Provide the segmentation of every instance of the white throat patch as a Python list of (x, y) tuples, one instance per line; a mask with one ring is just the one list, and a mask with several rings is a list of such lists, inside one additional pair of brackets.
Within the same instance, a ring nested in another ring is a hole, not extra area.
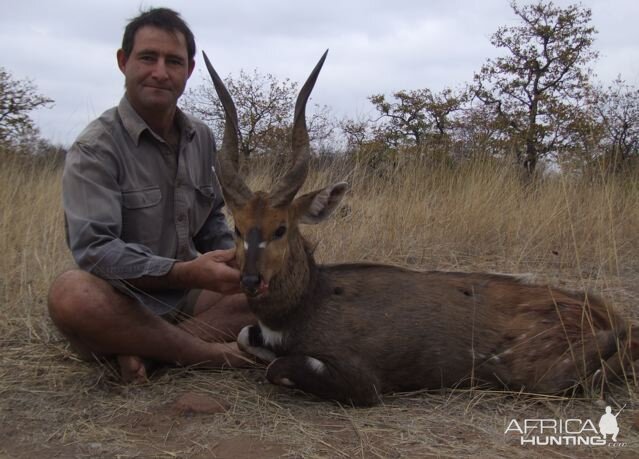
[(266, 348), (260, 347), (255, 347), (250, 345), (249, 338), (249, 330), (251, 326), (250, 325), (244, 327), (240, 332), (237, 338), (238, 347), (243, 351), (256, 357), (266, 362), (270, 362), (275, 360), (276, 356), (273, 352)]
[(261, 329), (264, 344), (267, 346), (278, 346), (282, 345), (284, 340), (284, 336), (283, 332), (271, 330), (271, 329), (267, 327), (262, 323), (258, 322)]

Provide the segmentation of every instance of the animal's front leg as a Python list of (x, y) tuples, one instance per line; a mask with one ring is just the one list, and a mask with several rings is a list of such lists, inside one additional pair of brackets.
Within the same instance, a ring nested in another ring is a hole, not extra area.
[(237, 340), (238, 346), (240, 350), (254, 356), (263, 361), (269, 363), (276, 359), (276, 354), (265, 346), (262, 335), (261, 329), (259, 325), (250, 325), (243, 328), (238, 335)]
[(376, 379), (367, 371), (354, 365), (344, 365), (340, 367), (329, 365), (313, 357), (301, 355), (290, 355), (277, 358), (268, 366), (266, 376), (271, 383), (291, 388), (296, 388), (323, 398), (337, 401), (349, 404), (365, 406), (379, 403), (378, 385)]

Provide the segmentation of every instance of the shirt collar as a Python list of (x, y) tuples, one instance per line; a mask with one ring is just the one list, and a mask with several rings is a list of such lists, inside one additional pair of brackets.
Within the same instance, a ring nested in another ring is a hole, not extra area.
[[(121, 99), (117, 109), (123, 125), (125, 129), (137, 146), (139, 146), (140, 137), (145, 130), (157, 137), (143, 119), (139, 115), (132, 106), (125, 95)], [(181, 110), (177, 107), (176, 112), (176, 119), (181, 131), (182, 138), (190, 142), (193, 138), (196, 132), (191, 119)]]

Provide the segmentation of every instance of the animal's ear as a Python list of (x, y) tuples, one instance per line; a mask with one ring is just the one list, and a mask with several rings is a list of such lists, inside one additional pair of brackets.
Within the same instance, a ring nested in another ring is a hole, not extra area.
[(340, 182), (321, 189), (305, 194), (295, 199), (292, 204), (294, 211), (296, 217), (300, 223), (311, 224), (316, 224), (327, 218), (335, 209), (341, 201), (348, 187), (347, 182)]

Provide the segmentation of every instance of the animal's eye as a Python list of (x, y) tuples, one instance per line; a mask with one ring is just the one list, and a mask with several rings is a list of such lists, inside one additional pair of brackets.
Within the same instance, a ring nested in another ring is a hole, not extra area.
[(240, 230), (239, 230), (236, 225), (234, 230), (237, 237), (240, 238), (242, 237)]
[(285, 234), (287, 229), (286, 226), (282, 225), (283, 226), (278, 227), (276, 231), (274, 232), (273, 236), (273, 240), (282, 238)]

